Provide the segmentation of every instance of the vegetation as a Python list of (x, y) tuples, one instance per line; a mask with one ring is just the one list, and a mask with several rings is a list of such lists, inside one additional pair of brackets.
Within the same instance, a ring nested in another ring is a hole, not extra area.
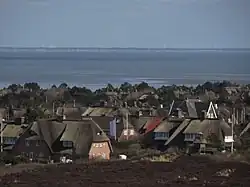
[[(88, 106), (100, 104), (107, 102), (113, 105), (124, 102), (128, 95), (134, 92), (142, 93), (149, 93), (154, 92), (154, 94), (149, 94), (147, 98), (147, 105), (150, 107), (159, 107), (161, 103), (166, 106), (169, 106), (173, 100), (184, 99), (188, 97), (196, 98), (201, 97), (206, 100), (215, 100), (219, 103), (224, 103), (231, 104), (239, 102), (240, 103), (250, 104), (249, 85), (245, 86), (243, 90), (238, 95), (236, 101), (229, 97), (227, 93), (225, 93), (224, 88), (228, 87), (239, 86), (230, 82), (225, 81), (221, 82), (207, 82), (202, 85), (199, 85), (195, 87), (179, 86), (175, 85), (167, 86), (163, 86), (159, 88), (153, 88), (145, 82), (133, 85), (127, 82), (123, 83), (119, 87), (115, 87), (109, 83), (106, 87), (93, 91), (85, 87), (80, 87), (76, 86), (70, 87), (65, 83), (58, 85), (59, 86), (54, 85), (50, 88), (41, 88), (38, 83), (30, 82), (23, 85), (13, 84), (0, 90), (0, 107), (11, 108), (21, 108), (26, 110), (28, 121), (32, 121), (38, 117), (44, 117), (48, 111), (59, 106), (63, 106), (64, 104), (71, 105), (75, 104), (81, 106)], [(136, 98), (129, 98), (127, 102), (131, 105)], [(208, 92), (211, 94), (208, 96)]]

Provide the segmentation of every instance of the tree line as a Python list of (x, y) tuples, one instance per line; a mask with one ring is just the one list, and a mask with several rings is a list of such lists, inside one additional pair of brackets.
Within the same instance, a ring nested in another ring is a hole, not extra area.
[[(139, 84), (135, 84), (133, 85), (127, 82), (125, 82), (118, 87), (116, 87), (111, 84), (107, 84), (107, 86), (93, 91), (93, 90), (83, 86), (81, 87), (77, 86), (69, 87), (67, 83), (63, 83), (58, 86), (54, 85), (50, 88), (42, 88), (39, 84), (34, 82), (26, 83), (22, 85), (18, 84), (12, 84), (5, 88), (1, 89), (0, 103), (0, 107), (10, 106), (17, 108), (39, 107), (44, 106), (52, 106), (52, 103), (62, 104), (72, 102), (80, 104), (84, 106), (92, 105), (98, 102), (108, 100), (112, 93), (117, 93), (116, 97), (121, 100), (124, 100), (123, 96), (125, 96), (133, 92), (143, 92), (146, 90), (150, 90), (158, 95), (158, 99), (159, 103), (170, 103), (174, 100), (181, 99), (176, 97), (176, 92), (187, 93), (191, 96), (197, 96), (204, 95), (208, 91), (212, 92), (218, 95), (221, 102), (226, 102), (226, 98), (224, 98), (222, 89), (226, 87), (239, 86), (228, 81), (223, 81), (221, 82), (206, 82), (202, 85), (198, 85), (194, 87), (171, 85), (168, 86), (164, 85), (159, 88), (155, 88), (151, 86), (146, 82), (142, 82)], [(248, 95), (243, 102), (249, 103), (249, 95)], [(247, 88), (250, 88), (250, 86), (246, 85)]]

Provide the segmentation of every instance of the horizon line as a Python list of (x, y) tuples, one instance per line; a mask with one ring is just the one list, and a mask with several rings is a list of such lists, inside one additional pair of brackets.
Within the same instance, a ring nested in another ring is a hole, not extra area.
[(112, 49), (116, 49), (120, 50), (125, 49), (144, 50), (250, 50), (250, 48), (230, 48), (232, 47), (224, 48), (170, 48), (152, 47), (60, 47), (50, 46), (44, 47), (46, 46), (36, 47), (28, 47), (10, 46), (0, 46), (0, 49), (52, 49), (50, 50), (57, 49), (107, 49), (105, 50)]
[(156, 51), (169, 52), (173, 51), (178, 52), (193, 52), (197, 51), (203, 52), (201, 51), (207, 52), (211, 51), (216, 52), (231, 52), (229, 51), (236, 52), (243, 52), (250, 51), (250, 48), (152, 48), (154, 47), (150, 48), (128, 47), (12, 47), (0, 46), (0, 52), (18, 52), (18, 51), (22, 52), (26, 51), (35, 52), (51, 52), (55, 51), (59, 52), (60, 50), (62, 51), (73, 52), (78, 51), (76, 52), (87, 51), (100, 51), (104, 50), (109, 51), (124, 51), (128, 50), (133, 51)]

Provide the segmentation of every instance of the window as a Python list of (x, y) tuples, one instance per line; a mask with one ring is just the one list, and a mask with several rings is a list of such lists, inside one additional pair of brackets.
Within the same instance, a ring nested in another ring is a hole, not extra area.
[(155, 138), (161, 138), (165, 139), (169, 137), (169, 133), (167, 132), (155, 132)]
[(187, 141), (191, 141), (195, 140), (196, 134), (188, 133), (186, 134), (185, 135), (185, 140)]
[(73, 146), (73, 142), (71, 141), (63, 141), (63, 147), (70, 148), (74, 147)]
[(28, 147), (30, 146), (30, 141), (29, 140), (25, 140), (25, 144), (27, 148)]
[(124, 135), (127, 136), (128, 134), (128, 130), (124, 130)]
[(130, 135), (134, 135), (134, 130), (132, 128), (130, 131)]
[(101, 142), (99, 145), (100, 148), (104, 146), (103, 145)]
[(12, 145), (15, 144), (17, 138), (13, 137), (3, 137), (3, 140), (4, 144)]

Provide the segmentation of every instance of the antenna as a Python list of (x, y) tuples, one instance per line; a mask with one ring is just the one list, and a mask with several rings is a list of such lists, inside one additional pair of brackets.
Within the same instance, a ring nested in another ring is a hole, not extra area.
[(4, 119), (0, 118), (1, 128), (1, 152), (3, 152), (3, 120)]
[(128, 112), (126, 112), (126, 124), (127, 136), (127, 141), (128, 139)]
[[(234, 140), (233, 136), (234, 138), (234, 131), (235, 117), (235, 108), (233, 108), (232, 121), (231, 129), (232, 127), (231, 131), (232, 129), (232, 137)], [(232, 141), (231, 146), (231, 153), (233, 153), (234, 149), (234, 141)]]
[(168, 115), (170, 115), (172, 111), (173, 106), (175, 101), (173, 100), (170, 106), (169, 112)]
[(53, 109), (52, 114), (54, 118), (55, 107), (55, 103), (53, 101), (53, 107), (52, 105)]

